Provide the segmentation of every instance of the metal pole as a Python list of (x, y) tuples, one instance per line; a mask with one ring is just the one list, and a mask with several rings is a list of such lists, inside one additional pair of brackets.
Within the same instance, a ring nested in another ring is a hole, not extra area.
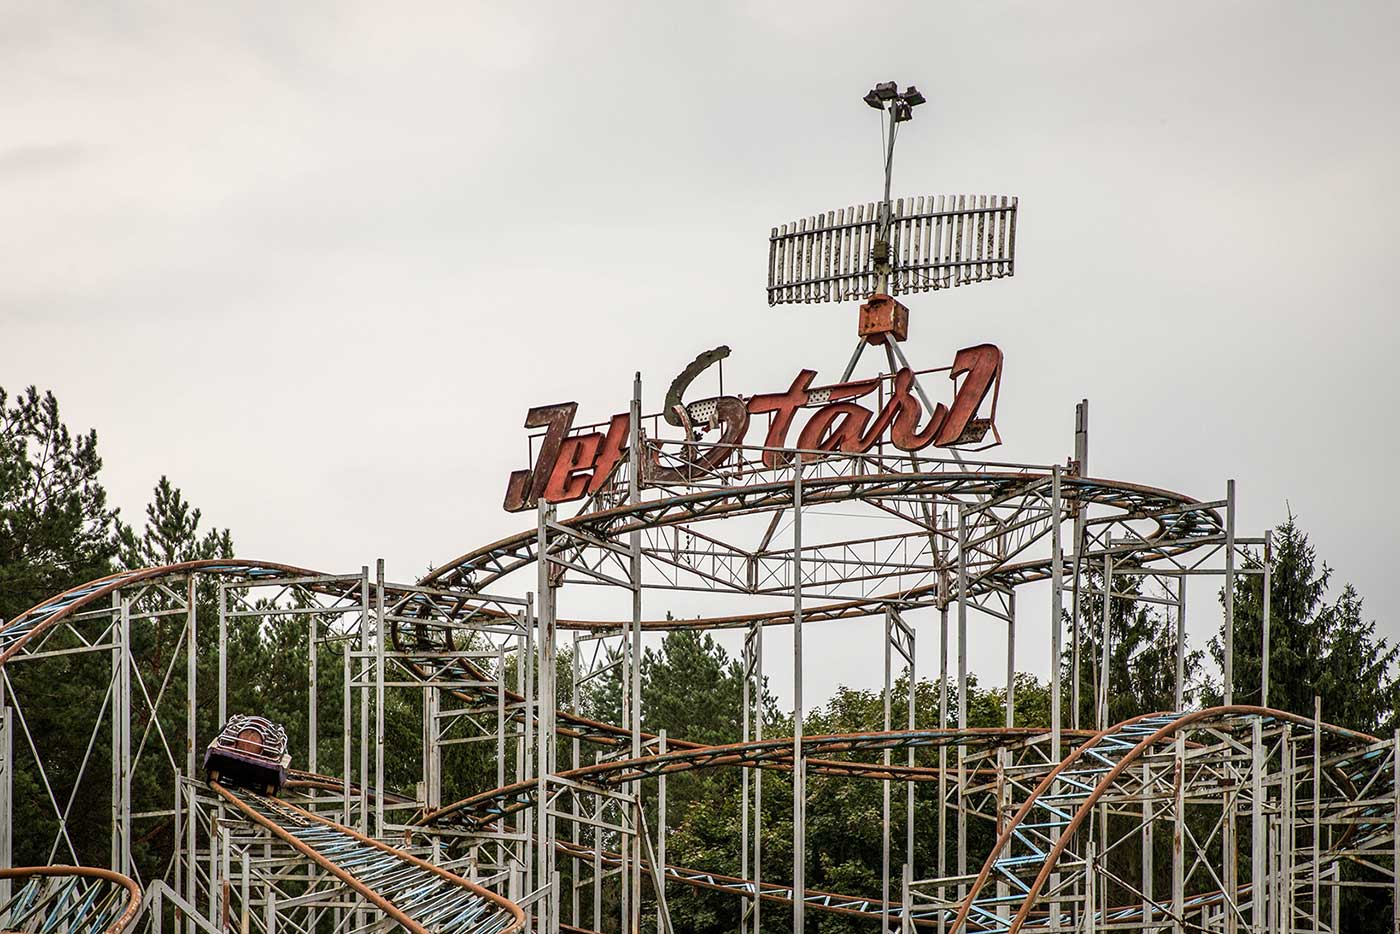
[(803, 471), (802, 454), (795, 454), (793, 500), (793, 530), (794, 540), (792, 557), (794, 684), (793, 789), (793, 934), (802, 934), (805, 928), (805, 904), (804, 900), (805, 880), (805, 762), (802, 751), (803, 721), (803, 665), (802, 626), (803, 594), (802, 569), (802, 521)]
[[(1080, 705), (1081, 678), (1080, 639), (1080, 588), (1086, 517), (1088, 506), (1087, 502), (1079, 502), (1075, 511), (1074, 532), (1073, 591), (1071, 597), (1071, 727), (1078, 730), (1081, 722)], [(1083, 398), (1076, 408), (1076, 428), (1074, 438), (1075, 457), (1079, 477), (1088, 477), (1088, 400)]]
[(1264, 934), (1267, 922), (1263, 896), (1264, 877), (1268, 873), (1266, 843), (1267, 826), (1264, 822), (1264, 724), (1255, 716), (1250, 726), (1250, 756), (1249, 779), (1250, 815), (1250, 842), (1249, 873), (1253, 883), (1250, 916), (1253, 922), (1254, 934)]
[[(187, 705), (186, 712), (186, 753), (184, 774), (193, 777), (196, 773), (197, 723), (197, 713), (198, 707), (196, 695), (198, 648), (197, 631), (197, 590), (196, 581), (197, 575), (191, 574), (187, 583), (186, 627), (187, 631), (186, 684)], [(176, 891), (181, 891), (177, 884)]]
[(384, 797), (382, 792), (385, 780), (385, 685), (386, 677), (385, 638), (385, 559), (379, 558), (376, 562), (376, 603), (374, 640), (376, 677), (375, 682), (375, 821), (376, 833), (381, 837), (384, 833)]
[[(940, 512), (940, 524), (945, 534), (939, 536), (940, 547), (939, 562), (939, 611), (940, 615), (938, 729), (943, 730), (947, 729), (948, 713), (949, 596), (949, 577), (946, 566), (946, 548), (942, 545), (946, 540), (949, 523), (947, 510)], [(947, 763), (947, 743), (940, 743), (938, 750), (939, 765), (938, 782), (938, 827), (937, 874), (939, 878), (946, 878), (947, 798), (946, 787)], [(938, 912), (938, 922), (940, 934), (945, 926), (945, 912)]]
[[(915, 632), (910, 627), (906, 632), (908, 647), (907, 729), (913, 731), (916, 727), (916, 689), (917, 685)], [(914, 832), (915, 786), (913, 782), (906, 782), (906, 852), (904, 869), (906, 876), (912, 870), (914, 862)], [(906, 765), (912, 768), (915, 764), (915, 750), (911, 745), (906, 751)], [(901, 620), (897, 613), (896, 620)]]
[(885, 259), (878, 265), (878, 292), (888, 294), (890, 269), (892, 264), (892, 246), (888, 246), (891, 217), (891, 199), (892, 163), (897, 124), (891, 111), (889, 115), (885, 164), (884, 195), (880, 210), (880, 240), (887, 245)]
[[(1062, 754), (1063, 700), (1061, 679), (1063, 643), (1063, 571), (1062, 514), (1063, 501), (1062, 490), (1062, 469), (1058, 464), (1052, 467), (1051, 490), (1051, 540), (1052, 550), (1051, 589), (1050, 713), (1051, 723), (1051, 748), (1050, 761), (1056, 761)], [(1058, 898), (1051, 898), (1049, 919), (1052, 927), (1059, 925), (1061, 904)], [(1058, 893), (1061, 879), (1057, 871), (1050, 879), (1050, 891)], [(1059, 825), (1051, 827), (1051, 843), (1058, 842), (1060, 831)], [(1059, 788), (1051, 786), (1051, 793), (1056, 794)]]
[(218, 610), (218, 724), (216, 729), (221, 729), (228, 719), (227, 705), (227, 600), (225, 584), (221, 580), (218, 590), (219, 595)]
[[(580, 648), (579, 633), (575, 631), (572, 639), (570, 701), (570, 711), (576, 715), (581, 715), (579, 687), (580, 667)], [(575, 869), (574, 880), (571, 885), (571, 924), (576, 927), (580, 925), (580, 896), (581, 884), (578, 880), (578, 873)], [(572, 843), (577, 847), (580, 843), (579, 804), (579, 795), (575, 794), (570, 797), (572, 820), (570, 830)], [(576, 732), (571, 741), (571, 752), (570, 761), (572, 770), (581, 767), (581, 742)], [(576, 867), (581, 864), (574, 862)]]
[[(539, 600), (535, 615), (537, 626), (537, 661), (539, 684), (539, 695), (537, 827), (536, 838), (539, 879), (542, 886), (554, 878), (554, 857), (551, 809), (548, 805), (549, 775), (555, 768), (554, 754), (555, 732), (555, 696), (553, 650), (555, 634), (555, 602), (557, 595), (553, 574), (546, 556), (548, 552), (548, 527), (555, 519), (555, 507), (541, 500), (538, 505), (539, 522), (538, 563)], [(552, 886), (542, 902), (544, 917), (539, 920), (544, 932), (552, 932), (557, 924), (561, 908), (559, 893)], [(527, 595), (527, 613), (532, 609), (533, 595)]]
[[(1321, 866), (1320, 856), (1321, 818), (1320, 820), (1322, 770), (1321, 741), (1322, 728), (1321, 709), (1321, 696), (1314, 695), (1314, 711), (1312, 761), (1312, 855), (1311, 890), (1314, 934), (1319, 931), (1320, 901), (1319, 875)], [(1400, 868), (1400, 862), (1395, 865)]]
[[(741, 836), (740, 877), (745, 880), (749, 880), (750, 812), (750, 769), (741, 768)], [(751, 641), (751, 635), (746, 635), (742, 651), (742, 661), (743, 679), (741, 687), (741, 741), (746, 745), (750, 740), (750, 688), (753, 663)], [(739, 932), (744, 932), (747, 928), (744, 899), (740, 898)]]
[(1175, 669), (1174, 710), (1181, 711), (1184, 707), (1185, 655), (1186, 633), (1186, 591), (1188, 578), (1184, 575), (1177, 575), (1176, 629), (1175, 650)]
[(1097, 689), (1096, 718), (1096, 728), (1102, 730), (1108, 726), (1108, 705), (1110, 673), (1111, 616), (1112, 594), (1113, 563), (1111, 554), (1104, 554), (1102, 623), (1100, 653), (1100, 666)]
[(1006, 596), (1007, 616), (1006, 700), (1005, 705), (1005, 726), (1009, 728), (1013, 727), (1015, 723), (1015, 631), (1016, 627), (1015, 606), (1015, 590), (1009, 590)]
[(347, 639), (342, 643), (343, 665), (342, 719), (342, 823), (349, 827), (351, 818), (351, 787), (353, 740), (352, 715), (352, 693), (353, 671), (351, 657), (351, 641)]
[[(1235, 617), (1234, 613), (1235, 563), (1235, 484), (1233, 478), (1227, 482), (1227, 505), (1225, 575), (1225, 624), (1226, 642), (1224, 656), (1224, 703), (1228, 706), (1233, 703), (1233, 665)], [(1238, 875), (1238, 845), (1236, 829), (1236, 798), (1227, 796), (1222, 831), (1222, 853), (1224, 857), (1224, 883), (1229, 897), (1236, 906), (1239, 898)], [(1234, 934), (1237, 927), (1237, 915), (1233, 912), (1226, 912), (1226, 934)]]
[(1223, 680), (1224, 690), (1223, 701), (1226, 706), (1233, 704), (1233, 688), (1234, 634), (1235, 623), (1234, 612), (1235, 521), (1235, 481), (1231, 478), (1227, 483), (1227, 503), (1226, 536), (1224, 608), (1225, 614), (1225, 641), (1223, 665)]
[[(958, 695), (957, 726), (960, 734), (967, 728), (968, 699), (967, 603), (968, 593), (967, 568), (967, 520), (961, 504), (958, 509), (958, 605), (957, 616), (958, 638)], [(967, 876), (967, 811), (964, 799), (966, 786), (966, 747), (960, 735), (957, 750), (957, 872), (960, 878)], [(959, 898), (965, 894), (966, 884), (959, 882)]]
[(1271, 637), (1271, 600), (1272, 578), (1272, 528), (1264, 533), (1263, 560), (1261, 661), (1261, 706), (1269, 707)]
[[(883, 930), (889, 931), (890, 854), (891, 792), (890, 781), (887, 776), (882, 782), (882, 840), (881, 887)], [(892, 665), (892, 621), (890, 608), (886, 607), (884, 618), (884, 675), (882, 696), (883, 704), (882, 730), (888, 734), (892, 728), (891, 715)], [(891, 763), (891, 752), (887, 746), (882, 753), (882, 761), (887, 771)]]
[[(1393, 879), (1392, 888), (1392, 930), (1400, 932), (1400, 802), (1393, 797), (1392, 802), (1393, 827), (1392, 858)], [(1392, 761), (1392, 776), (1400, 775), (1400, 728), (1393, 734)], [(1334, 893), (1334, 906), (1338, 899)], [(1393, 786), (1392, 795), (1396, 794)]]
[(361, 833), (370, 833), (370, 813), (368, 792), (370, 783), (369, 772), (370, 723), (369, 719), (370, 699), (367, 674), (370, 662), (370, 619), (369, 566), (362, 566), (361, 583), (361, 648), (361, 656), (358, 668), (360, 696), (360, 760), (359, 765)]
[[(642, 661), (641, 619), (642, 615), (642, 572), (640, 531), (634, 529), (629, 535), (629, 576), (632, 589), (632, 608), (630, 650), (631, 716), (631, 745), (633, 759), (641, 757), (642, 706), (640, 669)], [(641, 497), (641, 402), (642, 386), (640, 372), (635, 372), (629, 422), (629, 502), (639, 504)], [(636, 933), (640, 929), (641, 907), (641, 864), (640, 835), (642, 831), (639, 825), (634, 840), (628, 880), (631, 896), (630, 930)]]
[(1061, 533), (1062, 506), (1061, 469), (1059, 464), (1052, 468), (1051, 525), (1052, 562), (1051, 593), (1050, 706), (1052, 760), (1060, 755), (1062, 723), (1061, 671), (1062, 663), (1063, 563)]
[(1185, 833), (1185, 790), (1187, 782), (1185, 772), (1185, 738), (1183, 732), (1178, 731), (1175, 738), (1174, 763), (1175, 774), (1174, 781), (1172, 855), (1172, 913), (1174, 934), (1184, 934), (1184, 895), (1185, 873), (1184, 839)]
[(1154, 818), (1152, 794), (1146, 790), (1151, 788), (1150, 778), (1152, 765), (1144, 763), (1142, 770), (1143, 777), (1142, 814), (1143, 825), (1142, 842), (1142, 910), (1144, 923), (1149, 925), (1153, 922), (1154, 904), (1154, 843), (1153, 824)]
[[(13, 864), (13, 776), (14, 767), (13, 746), (13, 719), (11, 707), (3, 703), (4, 695), (0, 691), (0, 868), (10, 868)], [(0, 904), (8, 903), (11, 887), (7, 878), (0, 890), (0, 898), (5, 899)]]
[(318, 626), (316, 614), (309, 614), (308, 667), (308, 748), (307, 767), (310, 772), (318, 773), (318, 720), (317, 716), (318, 700), (318, 675), (317, 666), (318, 644)]
[[(658, 802), (656, 858), (655, 877), (659, 882), (657, 913), (657, 930), (661, 931), (670, 926), (665, 906), (667, 902), (665, 890), (666, 872), (667, 826), (667, 780), (666, 773), (662, 772), (658, 779)], [(659, 733), (658, 752), (664, 756), (668, 749), (666, 728), (660, 728)]]
[[(753, 877), (752, 932), (760, 934), (761, 928), (762, 847), (763, 814), (762, 805), (762, 787), (763, 769), (754, 769), (753, 774), (754, 798)], [(754, 682), (755, 688), (754, 740), (762, 742), (764, 729), (763, 714), (764, 708), (763, 685), (763, 626), (761, 621), (754, 621)]]

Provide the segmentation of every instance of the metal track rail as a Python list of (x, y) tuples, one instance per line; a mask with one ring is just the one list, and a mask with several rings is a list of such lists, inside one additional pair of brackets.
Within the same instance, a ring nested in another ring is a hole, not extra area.
[(30, 934), (61, 932), (68, 934), (120, 934), (138, 913), (141, 900), (141, 888), (132, 879), (113, 871), (91, 867), (59, 866), (0, 868), (0, 880), (11, 880), (19, 886), (0, 910), (0, 931)]
[(457, 875), (372, 838), (283, 801), (241, 789), (210, 783), (210, 787), (248, 820), (260, 826), (334, 876), (412, 934), (512, 934), (524, 927), (523, 911), (511, 901)]

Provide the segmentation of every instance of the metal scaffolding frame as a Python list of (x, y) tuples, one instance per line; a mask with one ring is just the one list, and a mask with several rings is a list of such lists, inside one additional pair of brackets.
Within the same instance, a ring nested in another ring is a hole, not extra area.
[[(667, 896), (692, 888), (728, 894), (742, 930), (807, 929), (820, 912), (905, 931), (1338, 931), (1340, 894), (1348, 886), (1397, 887), (1396, 737), (1379, 738), (1268, 708), (1267, 681), (1234, 698), (1232, 629), (1226, 628), (1224, 706), (1188, 711), (1183, 659), (1188, 580), (1204, 576), (1223, 589), (1226, 619), (1241, 575), (1267, 573), (1271, 536), (1237, 530), (1235, 484), (1205, 503), (1165, 490), (1087, 476), (1087, 405), (1081, 405), (1067, 466), (926, 457), (880, 448), (860, 455), (735, 445), (721, 474), (694, 442), (663, 440), (657, 416), (642, 416), (640, 377), (634, 383), (628, 456), (572, 517), (540, 503), (533, 528), (471, 552), (406, 585), (387, 580), (383, 560), (342, 575), (253, 561), (217, 560), (120, 573), (67, 592), (0, 626), (0, 863), (13, 861), (14, 773), (23, 768), (42, 787), (52, 830), (40, 853), (52, 863), (78, 858), (66, 821), (95, 796), (111, 807), (109, 869), (145, 895), (124, 925), (192, 934), (371, 931), (394, 925), (416, 931), (670, 931)], [(305, 648), (300, 760), (281, 801), (207, 783), (201, 778), (199, 718), (212, 692), (200, 679), (200, 632), (215, 626), (216, 720), (225, 720), (238, 631), (295, 634)], [(740, 741), (708, 747), (649, 726), (643, 703), (643, 634), (687, 628), (742, 631)], [(883, 628), (883, 725), (876, 734), (805, 735), (803, 630), (815, 625), (865, 619)], [(881, 781), (879, 891), (837, 894), (807, 886), (806, 803), (811, 780)], [(1159, 608), (1175, 627), (1176, 710), (1110, 723), (1109, 618), (1120, 600)], [(740, 768), (738, 876), (667, 862), (667, 778), (689, 770)], [(28, 668), (62, 672), (78, 657), (107, 659), (101, 709), (70, 713), (88, 728), (87, 754), (63, 775), (29, 725)], [(1018, 622), (1044, 611), (1052, 622), (1045, 658), (1057, 704), (1045, 729), (1017, 725)], [(993, 729), (968, 726), (969, 643), (974, 638), (1006, 640), (1006, 723)], [(764, 848), (764, 774), (772, 770), (792, 777), (792, 867), (777, 876)], [(764, 677), (790, 626), (795, 735), (766, 735)], [(43, 914), (70, 909), (74, 892), (36, 866), (21, 893), (0, 873), (11, 922), (45, 890)], [(647, 616), (645, 600), (684, 592), (737, 603), (736, 610), (691, 620)], [(568, 595), (588, 586), (615, 590), (632, 609), (622, 620), (563, 616)], [(931, 647), (937, 624), (938, 711), (915, 708), (916, 643)], [(1078, 631), (1089, 600), (1102, 611), (1096, 656), (1085, 658)], [(1093, 672), (1095, 722), (1079, 724), (1079, 671)], [(605, 684), (614, 684), (617, 723), (584, 708)], [(416, 736), (388, 733), (389, 710), (414, 712)], [(979, 823), (995, 831), (990, 852), (972, 849), (969, 828)], [(936, 822), (914, 821), (916, 798), (937, 802)], [(161, 807), (138, 804), (138, 789), (169, 788)], [(479, 749), (490, 767), (464, 773), (461, 756)], [(920, 835), (937, 846), (930, 866), (915, 860)], [(671, 466), (665, 482), (648, 481), (648, 463)], [(903, 707), (893, 703), (899, 682), (912, 686)], [(90, 904), (116, 905), (110, 890)], [(28, 847), (38, 828), (18, 828)]]

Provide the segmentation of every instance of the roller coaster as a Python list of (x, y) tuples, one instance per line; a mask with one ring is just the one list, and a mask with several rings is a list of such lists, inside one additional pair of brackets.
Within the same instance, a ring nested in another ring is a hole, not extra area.
[[(1254, 704), (1148, 715), (1091, 727), (967, 727), (965, 709), (949, 710), (948, 687), (966, 685), (965, 650), (953, 677), (946, 669), (952, 620), (964, 647), (970, 618), (999, 625), (1013, 654), (1017, 589), (1048, 581), (1057, 616), (1094, 587), (1133, 575), (1133, 600), (1154, 592), (1181, 617), (1189, 576), (1264, 572), (1233, 527), (1233, 489), (1225, 500), (1202, 502), (1158, 489), (1079, 476), (1063, 467), (807, 452), (765, 477), (757, 469), (738, 485), (660, 490), (654, 500), (589, 503), (570, 519), (540, 505), (536, 528), (461, 556), (412, 584), (393, 584), (371, 570), (339, 575), (254, 560), (213, 560), (117, 573), (52, 597), (0, 629), (0, 665), (7, 671), (5, 807), (12, 808), (13, 770), (27, 764), (55, 806), (54, 837), (33, 851), (64, 854), (72, 805), (97, 784), (92, 759), (75, 776), (56, 776), (42, 758), (45, 738), (26, 728), (24, 685), (11, 670), (60, 669), (77, 654), (100, 654), (111, 662), (104, 710), (72, 713), (111, 735), (111, 868), (76, 868), (57, 864), (5, 870), (5, 929), (119, 931), (135, 925), (261, 931), (358, 929), (388, 923), (416, 932), (667, 929), (666, 892), (706, 890), (732, 900), (746, 930), (808, 924), (806, 914), (844, 917), (877, 929), (991, 931), (1342, 929), (1342, 893), (1349, 885), (1391, 886), (1396, 845), (1395, 742)], [(759, 704), (765, 634), (834, 624), (882, 629), (889, 648), (885, 679), (913, 674), (920, 615), (939, 629), (942, 697), (934, 730), (890, 721), (876, 733), (765, 737)], [(196, 754), (200, 628), (213, 613), (220, 723), (226, 716), (230, 621), (250, 617), (260, 630), (304, 631), (306, 720), (300, 731), (307, 770), (292, 770), (280, 797), (206, 780)], [(881, 892), (835, 893), (765, 877), (763, 772), (783, 773), (795, 790), (794, 844), (807, 781), (875, 781), (913, 795), (937, 795), (938, 826), (907, 826), (901, 832), (886, 794)], [(638, 730), (641, 635), (652, 631), (742, 629), (746, 639), (743, 741), (711, 746)], [(694, 769), (743, 773), (740, 872), (666, 862), (665, 780)], [(657, 572), (627, 593), (679, 592), (696, 578), (750, 601), (785, 597), (786, 606), (698, 619), (642, 618), (629, 623), (559, 617), (554, 608), (573, 579), (623, 586), (634, 562)], [(798, 544), (804, 510), (881, 512), (907, 528)], [(443, 790), (461, 786), (442, 771), (454, 739), (490, 747), (495, 784), (446, 800)], [(625, 723), (606, 723), (585, 714), (578, 687), (599, 671), (619, 669)], [(390, 746), (384, 716), (416, 694), (422, 741), (411, 750)], [(740, 549), (717, 532), (754, 518), (768, 540), (762, 548)], [(543, 596), (491, 594), (508, 574), (531, 567)], [(169, 782), (171, 805), (150, 808), (133, 788), (147, 775)], [(572, 632), (570, 696), (559, 693), (556, 648)], [(385, 770), (420, 763), (412, 791), (389, 791)], [(965, 842), (975, 821), (995, 830), (995, 844), (975, 857)], [(918, 834), (939, 838), (937, 866), (911, 859)], [(340, 776), (320, 774), (317, 754), (338, 746)], [(317, 726), (338, 706), (338, 737), (320, 738)], [(172, 673), (184, 667), (185, 703), (169, 696)], [(171, 841), (154, 861), (142, 838)], [(159, 648), (164, 669), (138, 658)], [(1110, 575), (1091, 581), (1086, 569), (1109, 566)], [(1360, 879), (1342, 867), (1366, 867), (1374, 878)], [(324, 671), (326, 657), (341, 656), (340, 671)]]
[[(1224, 631), (1223, 705), (1191, 710), (1185, 672), (1188, 583), (1204, 583), (1232, 621), (1237, 581), (1260, 575), (1267, 646), (1270, 535), (1238, 531), (1234, 482), (1212, 499), (1090, 475), (1086, 401), (1065, 462), (1038, 464), (975, 459), (995, 441), (1002, 352), (988, 344), (962, 350), (950, 366), (916, 370), (904, 356), (908, 312), (892, 295), (1011, 275), (1016, 200), (961, 196), (858, 207), (773, 230), (769, 296), (774, 303), (866, 294), (856, 351), (838, 383), (814, 388), (807, 370), (784, 392), (683, 401), (688, 386), (729, 348), (704, 353), (672, 386), (665, 410), (644, 416), (640, 374), (627, 413), (575, 428), (573, 403), (530, 409), (532, 466), (511, 475), (505, 505), (535, 522), (404, 583), (387, 579), (383, 560), (341, 574), (249, 559), (217, 559), (122, 571), (59, 593), (0, 626), (0, 930), (28, 932), (346, 934), (397, 927), (418, 934), (674, 932), (670, 900), (701, 892), (742, 932), (825, 929), (823, 919), (877, 932), (1344, 932), (1355, 892), (1388, 893), (1393, 929), (1400, 932), (1400, 735), (1379, 737), (1268, 706), (1268, 669), (1247, 697), (1235, 698), (1233, 626)], [(661, 729), (643, 706), (645, 640), (676, 630), (735, 632), (743, 684), (733, 742), (705, 743)], [(883, 649), (883, 728), (866, 733), (805, 734), (803, 629), (819, 624)], [(806, 841), (809, 789), (853, 781), (879, 784), (881, 858), (863, 891), (833, 892), (806, 884), (819, 854)], [(1107, 657), (1113, 611), (1148, 604), (1175, 623), (1173, 708), (1109, 722), (1116, 686)], [(737, 801), (731, 847), (710, 866), (668, 862), (668, 782), (693, 774), (729, 776)], [(196, 758), (231, 719), (230, 694), (283, 710), (287, 737), (262, 724), (256, 746), (292, 756), (249, 782)], [(1029, 657), (1016, 628), (1034, 605), (1051, 634), (1035, 662), (1050, 672), (1048, 725), (1018, 718), (1015, 672)], [(969, 724), (970, 643), (1006, 645), (1005, 723)], [(765, 685), (779, 651), (794, 675), (792, 735), (773, 736)], [(103, 687), (96, 709), (50, 710), (53, 685), (90, 677)], [(937, 710), (893, 704), (896, 684), (934, 681)], [(866, 98), (910, 107), (923, 97), (888, 84)], [(853, 380), (863, 350), (883, 349), (878, 374)], [(277, 670), (249, 674), (247, 658), (270, 645)], [(561, 612), (577, 594), (579, 605), (619, 607), (595, 619)], [(1081, 642), (1081, 620), (1098, 607), (1100, 638)], [(785, 434), (797, 414), (810, 417), (792, 444)], [(953, 388), (950, 404), (934, 403), (935, 383)], [(746, 434), (767, 417), (763, 444)]]

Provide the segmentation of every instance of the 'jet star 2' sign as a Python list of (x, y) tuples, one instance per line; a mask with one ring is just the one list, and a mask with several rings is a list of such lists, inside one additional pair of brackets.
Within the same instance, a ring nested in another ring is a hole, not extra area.
[[(710, 477), (734, 455), (735, 447), (746, 443), (752, 416), (770, 415), (763, 440), (762, 467), (775, 468), (791, 459), (788, 440), (799, 409), (816, 409), (797, 434), (795, 448), (803, 451), (864, 453), (886, 438), (900, 451), (913, 452), (929, 447), (949, 447), (980, 442), (994, 423), (1003, 357), (996, 345), (984, 344), (958, 350), (947, 376), (956, 384), (951, 405), (937, 403), (928, 418), (914, 392), (914, 372), (906, 366), (890, 376), (812, 388), (816, 370), (801, 370), (787, 391), (749, 396), (721, 396), (685, 405), (673, 405), (666, 420), (685, 427), (689, 438), (698, 438), (698, 431), (717, 428), (722, 435), (701, 453), (699, 444), (689, 443), (681, 466), (664, 465), (655, 452), (643, 456), (645, 482), (668, 483)], [(534, 507), (541, 499), (553, 503), (572, 501), (601, 489), (628, 449), (629, 417), (626, 413), (613, 416), (604, 430), (570, 434), (578, 404), (573, 402), (530, 408), (524, 427), (545, 429), (533, 468), (511, 473), (503, 507), (510, 512)], [(878, 411), (856, 401), (874, 394), (884, 382), (886, 391)], [(976, 416), (989, 394), (993, 400), (986, 418)], [(695, 418), (705, 419), (699, 426), (691, 425)]]

